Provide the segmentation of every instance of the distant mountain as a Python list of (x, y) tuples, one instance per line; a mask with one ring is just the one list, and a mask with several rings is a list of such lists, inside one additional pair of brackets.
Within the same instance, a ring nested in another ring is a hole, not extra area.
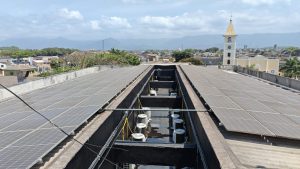
[[(167, 49), (190, 48), (195, 48), (202, 49), (212, 47), (216, 47), (223, 48), (223, 39), (222, 35), (200, 35), (198, 36), (193, 36), (178, 38), (150, 39), (115, 39), (111, 38), (100, 40), (86, 40), (82, 41), (78, 40), (71, 40), (63, 38), (48, 39), (46, 38), (29, 38), (9, 39), (0, 41), (0, 46), (17, 46), (21, 48), (32, 49), (37, 49), (50, 47), (54, 47), (75, 48), (84, 50), (93, 49), (101, 49), (104, 47), (105, 50), (115, 48), (126, 50), (134, 50), (157, 49)], [(255, 48), (270, 47), (276, 44), (281, 47), (290, 46), (300, 46), (300, 33), (295, 33), (267, 34), (243, 34), (238, 36), (237, 43), (238, 47), (241, 48), (246, 45), (250, 48)]]

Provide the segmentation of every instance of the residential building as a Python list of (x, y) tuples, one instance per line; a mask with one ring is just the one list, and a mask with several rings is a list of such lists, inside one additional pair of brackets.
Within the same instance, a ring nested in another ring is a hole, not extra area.
[(45, 61), (43, 60), (33, 60), (32, 62), (32, 66), (35, 66), (37, 70), (37, 72), (43, 72), (48, 71), (52, 68), (51, 67), (49, 63), (45, 63)]
[(35, 68), (31, 67), (32, 66), (22, 65), (10, 65), (0, 64), (0, 76), (17, 76), (19, 82), (23, 81), (24, 79), (28, 77), (34, 72)]
[(43, 60), (45, 64), (52, 62), (50, 61), (54, 59), (59, 59), (59, 57), (57, 56), (38, 56), (33, 59), (35, 60)]
[(269, 58), (265, 57), (261, 55), (258, 55), (254, 57), (245, 57), (237, 58), (236, 61), (236, 65), (243, 67), (250, 67), (257, 70), (273, 74), (278, 75), (279, 73), (279, 59)]

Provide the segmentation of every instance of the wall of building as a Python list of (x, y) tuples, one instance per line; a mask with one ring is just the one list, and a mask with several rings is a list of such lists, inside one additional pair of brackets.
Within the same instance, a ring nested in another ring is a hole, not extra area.
[(238, 65), (242, 67), (246, 67), (249, 66), (248, 59), (241, 59), (237, 58), (236, 61), (236, 65)]
[(267, 66), (268, 60), (266, 59), (249, 59), (249, 66), (254, 65), (254, 68), (260, 71), (265, 71), (267, 70)]
[(236, 60), (236, 64), (237, 66), (246, 67), (252, 67), (250, 66), (254, 65), (254, 69), (265, 72), (277, 75), (279, 74), (279, 59), (269, 59), (249, 58), (237, 58)]
[(218, 65), (222, 64), (222, 58), (220, 57), (197, 57), (198, 59), (202, 61), (205, 65)]
[[(269, 59), (267, 73), (269, 73), (277, 75), (279, 74), (279, 59)], [(274, 70), (274, 73), (271, 71)]]
[(241, 73), (249, 74), (250, 75), (266, 80), (271, 82), (277, 84), (294, 89), (299, 90), (300, 90), (300, 80), (297, 80), (289, 78), (283, 77), (276, 75), (264, 72), (253, 70), (246, 68), (238, 66), (235, 66), (234, 71)]
[[(230, 61), (230, 65), (234, 65), (235, 64), (236, 54), (236, 36), (225, 36), (224, 40), (224, 44), (223, 59), (223, 65), (228, 65), (227, 63), (229, 59)], [(231, 38), (231, 41), (229, 42), (228, 43), (228, 38)], [(228, 53), (230, 53), (230, 57), (228, 57)], [(232, 46), (231, 47), (229, 50), (228, 46)]]
[[(88, 74), (95, 73), (97, 72), (106, 70), (111, 69), (111, 66), (109, 66), (103, 65), (105, 66), (100, 66), (88, 68), (76, 71), (65, 73), (37, 80), (25, 83), (10, 87), (9, 89), (16, 93), (17, 94), (22, 94), (30, 92), (34, 90), (40, 89), (46, 87), (47, 87), (58, 84), (64, 82), (68, 80), (74, 79)], [(9, 98), (13, 96), (13, 95), (4, 89), (0, 89), (0, 100), (8, 99)]]
[(18, 71), (16, 70), (4, 70), (4, 76), (17, 76), (18, 75)]

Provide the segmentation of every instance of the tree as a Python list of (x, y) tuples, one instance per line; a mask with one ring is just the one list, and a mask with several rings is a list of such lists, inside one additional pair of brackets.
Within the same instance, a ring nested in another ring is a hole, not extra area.
[(51, 68), (53, 69), (57, 69), (61, 67), (61, 66), (65, 64), (65, 61), (61, 58), (57, 58), (59, 59), (52, 59), (50, 63)]
[(117, 54), (122, 54), (124, 52), (118, 49), (112, 48), (110, 51), (110, 53)]
[(299, 56), (300, 54), (300, 49), (296, 47), (289, 47), (284, 50), (288, 52), (290, 56)]
[(47, 48), (38, 50), (34, 49), (20, 49), (16, 47), (2, 47), (4, 48), (0, 48), (0, 56), (9, 56), (15, 58), (27, 57), (44, 56), (62, 56), (73, 53), (75, 51), (79, 51), (75, 49), (56, 48)]
[(201, 60), (193, 58), (187, 58), (180, 60), (180, 62), (184, 62), (187, 63), (187, 62), (192, 64), (195, 65), (203, 65), (203, 62)]
[(284, 60), (286, 61), (286, 62), (284, 66), (282, 66), (280, 70), (284, 73), (284, 76), (292, 78), (298, 79), (300, 75), (300, 61), (295, 57), (293, 58)]
[(252, 70), (257, 70), (255, 67), (257, 66), (254, 64), (249, 65), (251, 66), (247, 65), (246, 68)]
[(190, 58), (194, 56), (193, 55), (189, 49), (182, 51), (175, 51), (172, 53), (172, 57), (175, 58), (175, 62), (177, 62), (181, 60), (186, 58)]
[(215, 47), (209, 48), (204, 51), (207, 52), (215, 53), (220, 50), (218, 49), (220, 48)]

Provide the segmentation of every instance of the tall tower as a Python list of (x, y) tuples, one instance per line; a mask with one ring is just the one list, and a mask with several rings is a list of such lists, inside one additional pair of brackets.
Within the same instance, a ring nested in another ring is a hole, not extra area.
[(223, 65), (235, 65), (236, 51), (236, 40), (237, 34), (235, 33), (231, 17), (230, 20), (230, 22), (224, 35), (224, 46), (223, 61)]

